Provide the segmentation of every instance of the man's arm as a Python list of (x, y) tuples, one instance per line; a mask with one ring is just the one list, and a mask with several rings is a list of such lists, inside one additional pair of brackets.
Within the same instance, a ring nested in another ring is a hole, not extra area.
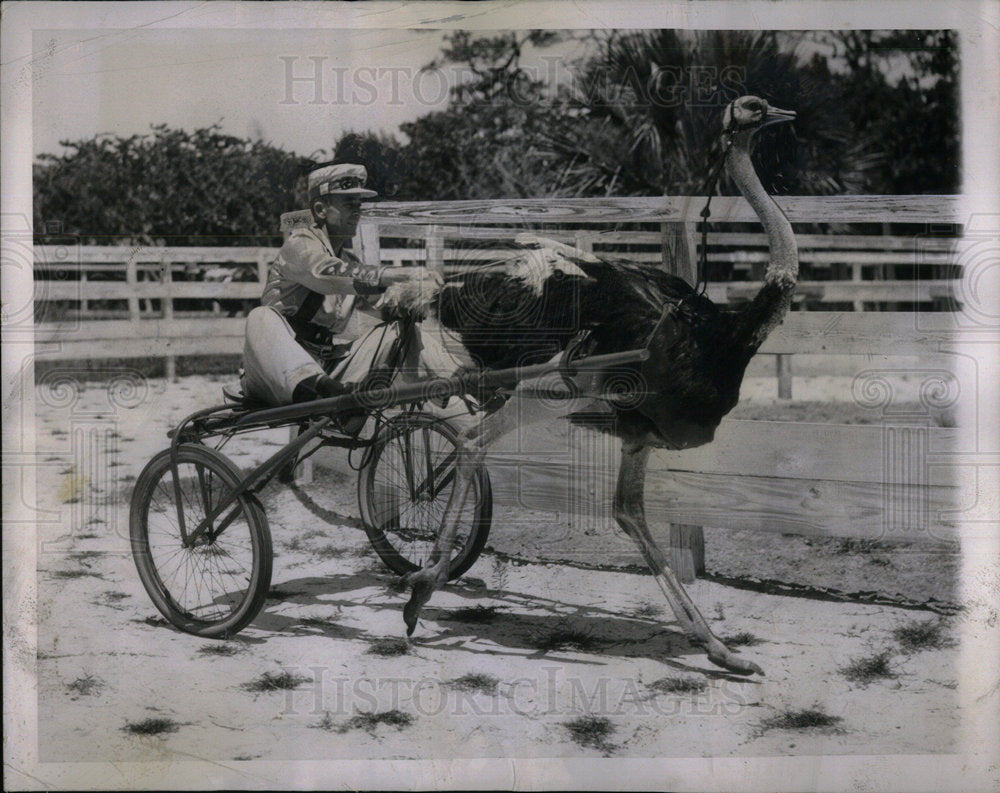
[(411, 280), (415, 278), (426, 278), (441, 282), (441, 277), (435, 271), (422, 266), (409, 266), (395, 267), (396, 266), (383, 268), (380, 280), (380, 285), (384, 288), (393, 284)]
[(352, 295), (369, 291), (365, 286), (377, 291), (382, 268), (365, 264), (352, 255), (342, 258), (330, 255), (317, 241), (303, 235), (290, 237), (282, 248), (281, 255), (285, 265), (283, 269), (285, 276), (321, 294), (341, 294)]

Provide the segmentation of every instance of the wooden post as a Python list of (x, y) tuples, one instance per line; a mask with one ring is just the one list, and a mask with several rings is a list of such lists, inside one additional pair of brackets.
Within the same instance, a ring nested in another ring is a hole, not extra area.
[(356, 251), (361, 259), (367, 264), (373, 266), (381, 266), (380, 238), (379, 227), (377, 223), (371, 222), (367, 222), (360, 225), (357, 241), (360, 247)]
[[(695, 233), (695, 224), (685, 223), (662, 223), (660, 227), (663, 265), (666, 270), (685, 279), (693, 286), (697, 283), (697, 237)], [(699, 573), (704, 573), (705, 567), (704, 536), (703, 527), (696, 525), (671, 523), (668, 528), (669, 543), (669, 561), (674, 572), (683, 583), (692, 583)]]
[(671, 523), (669, 531), (669, 558), (671, 567), (682, 583), (690, 583), (697, 579), (697, 575), (705, 573), (705, 551), (703, 530), (701, 526)]
[[(857, 262), (850, 263), (851, 273), (851, 277), (852, 283), (860, 283), (862, 280), (862, 264)], [(859, 299), (853, 300), (853, 309), (857, 312), (864, 311), (864, 301)]]
[[(697, 285), (699, 254), (699, 235), (696, 223), (684, 223), (684, 236), (686, 244), (687, 260), (689, 264), (693, 285)], [(703, 274), (707, 279), (707, 273)]]
[[(314, 478), (313, 457), (308, 457), (295, 467), (293, 477), (294, 484), (298, 486), (308, 485), (312, 483)], [(295, 439), (298, 433), (298, 427), (292, 427), (290, 433), (290, 441)]]
[(129, 321), (137, 324), (140, 320), (139, 298), (136, 292), (138, 284), (136, 259), (132, 256), (126, 261), (126, 281), (130, 288), (131, 292), (128, 298)]
[(89, 319), (90, 302), (84, 295), (86, 294), (88, 281), (88, 270), (85, 264), (81, 266), (80, 273), (80, 282), (82, 286), (81, 293), (80, 315), (84, 319)]
[[(685, 223), (660, 223), (661, 239), (661, 260), (664, 270), (680, 277), (687, 281), (693, 286), (697, 280), (696, 236), (690, 233), (689, 224)], [(695, 246), (692, 250), (692, 241)]]
[(426, 266), (430, 269), (435, 270), (443, 275), (444, 267), (444, 240), (443, 236), (436, 225), (432, 225), (427, 228), (426, 237)]
[[(164, 255), (161, 259), (161, 277), (163, 286), (162, 299), (162, 311), (164, 323), (167, 327), (172, 324), (173, 316), (172, 287), (172, 268), (170, 260)], [(176, 357), (168, 352), (165, 362), (165, 375), (169, 382), (177, 382), (176, 363)]]
[(257, 269), (257, 279), (262, 295), (267, 281), (269, 264), (273, 255), (269, 249), (265, 249), (257, 253), (257, 259), (256, 263)]
[(792, 399), (792, 375), (791, 354), (776, 354), (776, 373), (778, 381), (778, 399)]

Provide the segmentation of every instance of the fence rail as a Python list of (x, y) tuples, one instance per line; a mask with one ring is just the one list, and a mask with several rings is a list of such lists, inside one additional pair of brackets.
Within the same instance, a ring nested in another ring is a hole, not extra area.
[[(831, 536), (950, 539), (956, 537), (955, 516), (981, 502), (973, 484), (957, 481), (949, 462), (961, 447), (957, 431), (930, 426), (929, 416), (916, 416), (916, 426), (902, 428), (725, 421), (715, 442), (701, 450), (654, 454), (647, 492), (648, 512), (671, 543), (674, 564), (687, 579), (704, 565), (699, 546), (701, 524)], [(926, 234), (929, 229), (962, 222), (961, 201), (953, 196), (884, 197), (778, 198), (792, 223), (917, 224), (910, 236), (797, 234), (803, 270), (797, 308), (822, 307), (854, 310), (793, 311), (760, 350), (777, 356), (780, 394), (790, 396), (790, 354), (942, 357), (957, 331), (954, 309), (962, 240)], [(76, 304), (76, 316), (36, 326), (38, 360), (191, 355), (240, 352), (244, 319), (222, 316), (222, 302), (258, 298), (274, 250), (250, 248), (79, 248), (76, 267), (67, 266), (65, 250), (36, 247), (36, 300), (43, 318), (49, 305)], [(354, 244), (365, 260), (385, 264), (421, 263), (445, 269), (473, 266), (481, 255), (468, 249), (469, 240), (486, 244), (529, 229), (587, 249), (659, 264), (670, 241), (680, 239), (688, 261), (680, 273), (691, 279), (701, 240), (694, 230), (704, 198), (608, 199), (383, 203), (372, 206)], [(520, 456), (496, 452), (490, 461), (498, 500), (551, 511), (601, 512), (609, 502), (616, 459), (577, 461), (521, 450)], [(755, 292), (767, 251), (766, 239), (759, 233), (722, 231), (715, 224), (708, 238), (708, 260), (731, 280), (709, 283), (709, 295), (716, 301), (742, 301)], [(756, 222), (756, 216), (741, 198), (715, 198), (712, 204), (712, 224)], [(660, 223), (659, 229), (626, 231), (606, 228), (616, 223)], [(211, 267), (230, 278), (223, 282), (187, 280)], [(903, 303), (938, 311), (865, 311)], [(576, 544), (562, 540), (557, 554), (569, 559)], [(185, 306), (184, 301), (216, 302), (214, 309)]]

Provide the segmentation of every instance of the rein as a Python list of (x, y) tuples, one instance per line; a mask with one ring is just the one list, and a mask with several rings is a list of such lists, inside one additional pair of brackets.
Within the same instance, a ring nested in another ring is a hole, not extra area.
[(706, 202), (700, 214), (701, 220), (699, 224), (701, 235), (701, 244), (697, 267), (697, 279), (694, 293), (702, 297), (707, 289), (707, 250), (708, 220), (711, 215), (710, 204), (716, 188), (721, 171), (729, 152), (733, 145), (736, 127), (734, 118), (726, 131), (726, 141), (722, 151), (710, 168), (708, 176), (701, 192), (707, 196)]

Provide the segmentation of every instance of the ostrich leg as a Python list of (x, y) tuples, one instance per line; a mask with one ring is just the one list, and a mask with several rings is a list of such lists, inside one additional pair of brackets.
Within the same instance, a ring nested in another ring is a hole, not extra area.
[(457, 450), (453, 486), (443, 515), (442, 524), (426, 566), (405, 576), (404, 583), (411, 587), (411, 596), (404, 608), (403, 614), (408, 636), (414, 632), (421, 610), (436, 590), (447, 582), (452, 549), (457, 531), (458, 523), (468, 497), (473, 477), (488, 448), (474, 442), (461, 442)]
[[(580, 408), (588, 402), (588, 398), (567, 398), (556, 410), (538, 399), (532, 398), (532, 391), (541, 381), (532, 380), (521, 382), (517, 391), (503, 407), (489, 415), (462, 435), (457, 453), (454, 484), (445, 509), (440, 530), (426, 566), (405, 576), (403, 582), (411, 588), (411, 596), (403, 610), (408, 635), (412, 635), (422, 609), (436, 590), (445, 584), (447, 580), (452, 549), (460, 517), (464, 509), (475, 473), (493, 442), (511, 430), (545, 420), (552, 420), (564, 413)], [(589, 384), (585, 375), (577, 386), (581, 389)]]
[(745, 675), (756, 673), (763, 676), (763, 670), (754, 663), (740, 659), (715, 635), (669, 566), (666, 557), (651, 536), (646, 522), (644, 508), (644, 489), (646, 469), (650, 448), (644, 445), (623, 443), (621, 464), (614, 502), (614, 512), (616, 520), (623, 530), (633, 539), (653, 573), (671, 608), (687, 634), (698, 643), (704, 646), (710, 661), (734, 673)]

